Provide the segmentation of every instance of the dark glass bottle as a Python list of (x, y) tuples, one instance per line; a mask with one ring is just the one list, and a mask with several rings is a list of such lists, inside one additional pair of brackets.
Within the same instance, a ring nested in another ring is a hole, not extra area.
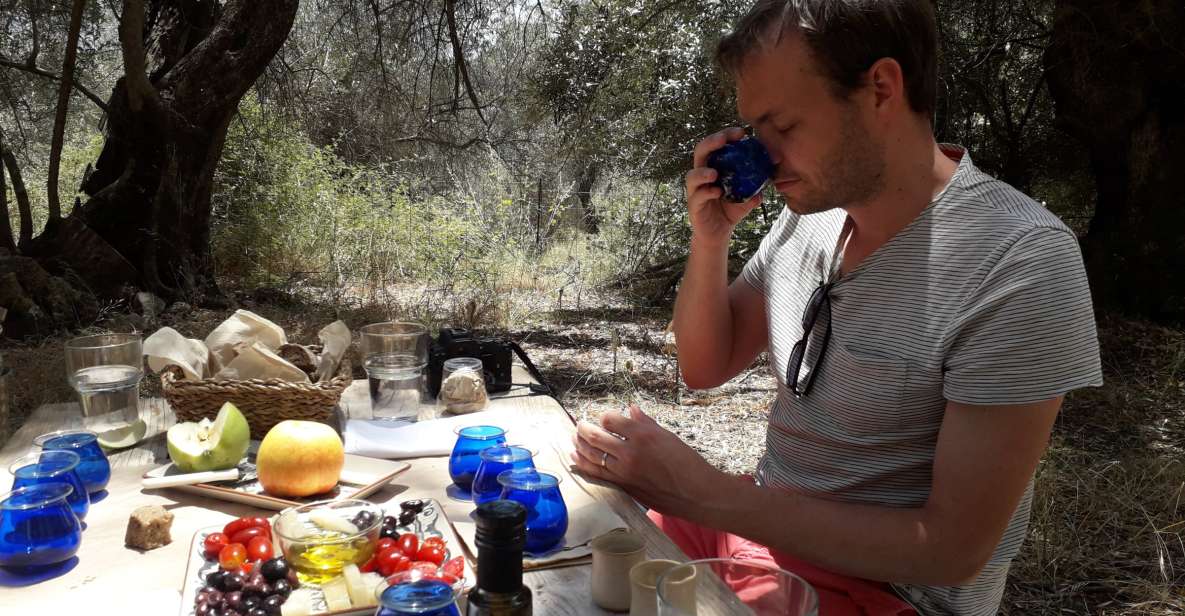
[(532, 596), (530, 591), (522, 582), (522, 563), (526, 534), (525, 524), (527, 511), (520, 503), (507, 500), (494, 500), (479, 505), (476, 510), (476, 543), (478, 551), (477, 586), (468, 593), (467, 616), (530, 616), (532, 612)]

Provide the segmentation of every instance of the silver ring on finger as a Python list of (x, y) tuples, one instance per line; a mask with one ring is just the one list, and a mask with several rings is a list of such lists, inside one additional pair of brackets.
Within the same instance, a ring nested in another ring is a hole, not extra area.
[(609, 454), (608, 453), (603, 451), (602, 453), (601, 460), (601, 464), (602, 468), (607, 468), (607, 462)]

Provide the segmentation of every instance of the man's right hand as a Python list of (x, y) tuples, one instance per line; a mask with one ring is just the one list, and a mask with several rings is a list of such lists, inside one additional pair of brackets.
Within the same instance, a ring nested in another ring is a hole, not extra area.
[(743, 203), (736, 203), (722, 199), (723, 189), (713, 185), (717, 178), (717, 171), (706, 165), (709, 154), (730, 142), (742, 139), (746, 135), (742, 128), (734, 127), (710, 135), (698, 143), (694, 151), (694, 168), (687, 173), (685, 178), (690, 222), (694, 241), (716, 246), (727, 244), (735, 227), (747, 214), (761, 203), (761, 192)]

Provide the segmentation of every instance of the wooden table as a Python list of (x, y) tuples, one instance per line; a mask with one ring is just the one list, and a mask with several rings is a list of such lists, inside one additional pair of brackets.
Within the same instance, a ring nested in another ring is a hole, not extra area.
[[(111, 455), (112, 475), (107, 497), (91, 506), (76, 566), (61, 576), (24, 587), (13, 587), (14, 579), (0, 571), (0, 614), (50, 613), (44, 608), (86, 610), (78, 613), (171, 615), (179, 613), (180, 596), (192, 534), (200, 529), (222, 524), (241, 515), (265, 513), (250, 507), (170, 490), (142, 491), (139, 484), (144, 471), (169, 461), (163, 434), (176, 420), (163, 399), (141, 399), (141, 414), (148, 425), (148, 436), (138, 447)], [(586, 565), (527, 572), (523, 578), (534, 594), (535, 614), (602, 614), (589, 597), (591, 567)], [(649, 557), (684, 561), (688, 558), (651, 522), (633, 499), (613, 486), (592, 484), (569, 474), (564, 481), (580, 481), (590, 493), (610, 506), (629, 526), (645, 538)], [(412, 467), (368, 499), (379, 504), (411, 498), (434, 498), (446, 503), (447, 457), (410, 459)], [(46, 405), (39, 408), (0, 450), (0, 488), (10, 486), (7, 463), (30, 450), (33, 437), (45, 432), (81, 426), (81, 411), (75, 403)], [(554, 434), (554, 442), (568, 446), (575, 425), (556, 400), (518, 390), (493, 399), (490, 408), (510, 411), (529, 419), (536, 428)], [(160, 504), (173, 513), (172, 544), (144, 553), (123, 546), (129, 511), (144, 504)], [(365, 388), (365, 381), (354, 383)]]

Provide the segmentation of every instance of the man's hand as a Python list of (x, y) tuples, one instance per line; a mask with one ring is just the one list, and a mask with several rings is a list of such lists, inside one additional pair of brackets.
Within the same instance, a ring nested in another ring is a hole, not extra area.
[(730, 478), (716, 469), (677, 436), (659, 425), (633, 404), (627, 416), (612, 412), (602, 415), (600, 427), (581, 421), (574, 442), (577, 450), (570, 455), (577, 469), (586, 475), (617, 484), (643, 504), (664, 513), (672, 513), (693, 521), (701, 516), (697, 510), (700, 505), (709, 501), (710, 492)]
[(721, 199), (724, 190), (711, 184), (717, 180), (717, 171), (707, 166), (708, 155), (730, 142), (739, 140), (746, 135), (743, 129), (734, 127), (712, 134), (698, 143), (694, 151), (694, 168), (687, 173), (685, 178), (690, 222), (694, 237), (713, 246), (726, 245), (734, 229), (744, 216), (760, 204), (762, 198), (760, 192), (744, 203), (735, 203)]

